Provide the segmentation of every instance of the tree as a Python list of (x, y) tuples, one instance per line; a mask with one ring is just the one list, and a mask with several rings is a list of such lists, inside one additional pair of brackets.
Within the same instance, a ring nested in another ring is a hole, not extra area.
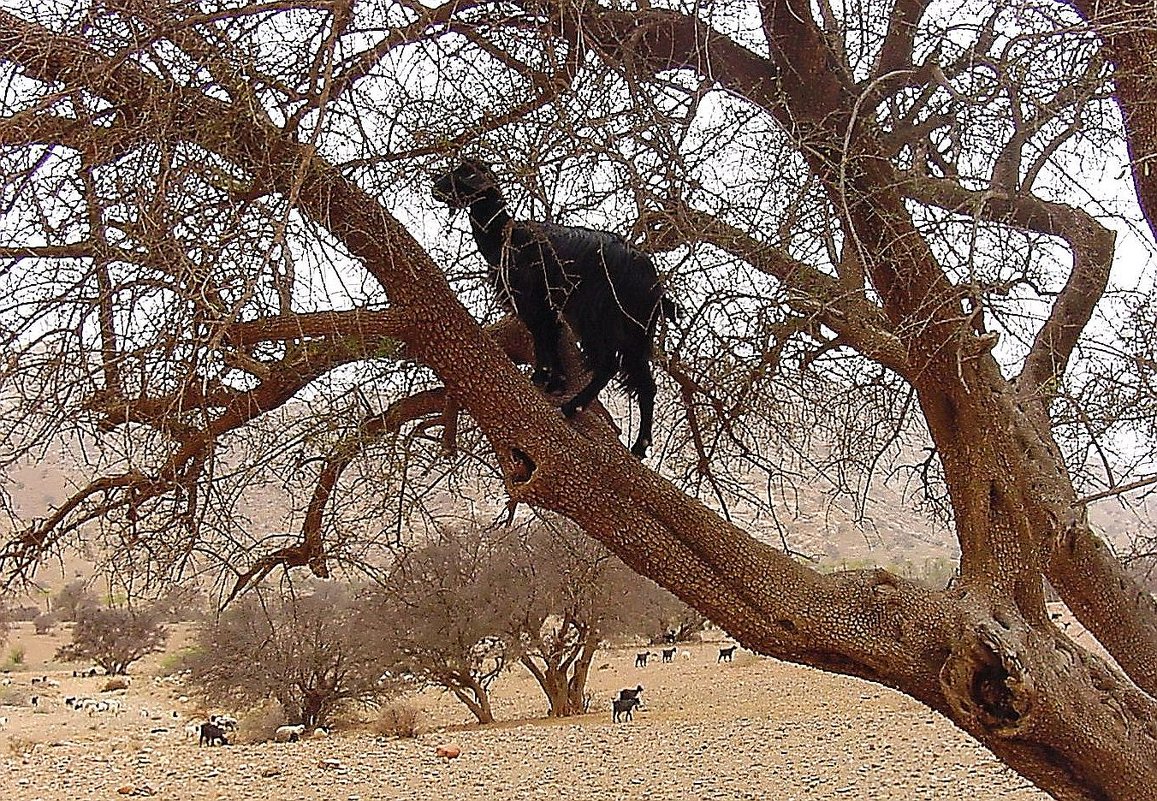
[(149, 610), (86, 607), (80, 610), (72, 630), (71, 642), (57, 648), (56, 659), (67, 661), (92, 660), (110, 675), (125, 675), (130, 664), (150, 654), (163, 650), (168, 634), (159, 617)]
[(351, 586), (333, 583), (304, 586), (292, 586), (284, 593), (267, 586), (238, 600), (221, 614), (216, 622), (202, 626), (190, 653), (184, 659), (191, 683), (214, 701), (229, 701), (242, 706), (254, 706), (272, 697), (280, 703), (290, 721), (312, 728), (327, 724), (340, 705), (347, 702), (373, 703), (384, 689), (379, 681), (384, 669), (381, 644), (365, 636), (367, 622), (365, 608)]
[[(333, 560), (357, 561), (420, 517), (432, 475), (497, 478), (511, 502), (559, 513), (757, 652), (887, 684), (942, 713), (1039, 787), (1060, 799), (1145, 799), (1157, 779), (1157, 737), (1140, 736), (1157, 716), (1157, 607), (1090, 522), (1090, 506), (1151, 485), (1152, 413), (1108, 402), (1152, 380), (1152, 365), (1121, 346), (1110, 277), (1118, 236), (1106, 222), (1140, 220), (1154, 208), (1152, 9), (1126, 2), (935, 7), (923, 2), (812, 4), (760, 0), (752, 8), (722, 1), (628, 10), (563, 2), (418, 6), (248, 7), (207, 15), (194, 8), (117, 3), (90, 10), (0, 13), (1, 51), (10, 76), (0, 128), (7, 190), (3, 320), (5, 460), (54, 442), (101, 443), (86, 484), (10, 537), (0, 562), (14, 581), (66, 544), (100, 547), (122, 566), (157, 561), (166, 571), (197, 554), (232, 560), (241, 588), (281, 566), (326, 575)], [(529, 361), (525, 331), (486, 312), (475, 254), (426, 218), (434, 206), (422, 174), (461, 150), (488, 156), (521, 213), (618, 229), (661, 254), (686, 315), (665, 346), (665, 450), (643, 465), (630, 457), (598, 406), (568, 422), (515, 366)], [(751, 533), (812, 482), (861, 511), (884, 471), (914, 477), (922, 507), (941, 513), (960, 544), (959, 576), (949, 591), (932, 590), (881, 569), (820, 573)], [(233, 509), (245, 488), (285, 475), (307, 491), (288, 534), (257, 535)], [(1111, 664), (1052, 626), (1045, 606), (1045, 579), (1116, 662)], [(1129, 210), (1106, 187), (1126, 165), (1143, 211)], [(1124, 143), (1132, 159), (1116, 165), (1111, 145)]]
[(512, 629), (507, 636), (520, 642), (518, 660), (533, 675), (547, 697), (550, 717), (564, 717), (588, 711), (586, 684), (596, 650), (607, 636), (640, 630), (646, 625), (636, 614), (650, 582), (637, 576), (603, 547), (566, 524), (531, 526), (524, 541), (508, 535), (502, 542), (507, 552), (495, 554), (496, 563), (509, 565), (510, 574), (498, 577), (514, 612)]
[(52, 613), (44, 613), (36, 617), (33, 622), (36, 635), (45, 635), (51, 632), (52, 628), (59, 622), (58, 618)]
[(96, 597), (88, 587), (85, 581), (77, 579), (65, 584), (52, 599), (52, 613), (61, 621), (76, 621), (84, 609), (98, 606), (99, 602)]
[(517, 653), (510, 640), (512, 601), (517, 592), (504, 583), (509, 563), (498, 555), (496, 540), (482, 536), (478, 528), (442, 528), (437, 539), (401, 555), (375, 592), (375, 634), (385, 649), (389, 675), (395, 679), (444, 688), (469, 709), (480, 724), (494, 723), (489, 693), (494, 682)]

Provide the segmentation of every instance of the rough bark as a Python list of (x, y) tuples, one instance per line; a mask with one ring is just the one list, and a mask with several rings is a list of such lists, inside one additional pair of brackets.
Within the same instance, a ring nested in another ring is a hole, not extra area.
[(1153, 236), (1157, 239), (1157, 106), (1152, 102), (1157, 93), (1157, 67), (1152, 54), (1157, 51), (1157, 15), (1151, 5), (1120, 0), (1097, 2), (1090, 0), (1074, 0), (1071, 4), (1090, 24), (1103, 40), (1109, 58), (1114, 64), (1115, 97), (1122, 111), (1133, 178), (1142, 210)]

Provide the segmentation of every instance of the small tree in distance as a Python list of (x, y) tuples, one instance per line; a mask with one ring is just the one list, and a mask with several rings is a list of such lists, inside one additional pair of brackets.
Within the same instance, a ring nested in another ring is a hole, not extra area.
[(192, 651), (184, 660), (192, 684), (211, 698), (249, 708), (271, 698), (279, 702), (290, 722), (314, 727), (328, 723), (335, 709), (344, 701), (373, 702), (383, 688), (378, 684), (384, 670), (380, 644), (366, 634), (366, 608), (350, 586), (330, 583), (292, 588), (282, 595), (258, 590), (241, 598), (214, 623), (201, 628)]
[(56, 655), (57, 660), (72, 661), (90, 659), (111, 675), (124, 675), (132, 663), (152, 653), (162, 651), (169, 633), (152, 610), (142, 610), (88, 607), (79, 611), (72, 633), (72, 640), (58, 649)]
[(520, 591), (506, 583), (510, 577), (510, 565), (497, 569), (507, 552), (495, 539), (484, 537), (478, 529), (443, 530), (438, 541), (421, 546), (400, 558), (374, 595), (376, 602), (377, 637), (384, 645), (391, 675), (446, 689), (468, 708), (480, 724), (494, 723), (489, 694), (492, 684), (515, 656), (511, 649), (512, 600)]
[(647, 620), (637, 614), (644, 598), (659, 590), (653, 583), (636, 575), (608, 551), (569, 524), (532, 526), (524, 542), (504, 560), (513, 570), (503, 586), (518, 607), (517, 634), (521, 642), (519, 661), (534, 677), (546, 695), (551, 717), (563, 717), (587, 712), (586, 684), (594, 654), (602, 641), (609, 635), (642, 632)]
[(76, 579), (64, 585), (54, 597), (52, 603), (52, 611), (58, 620), (65, 621), (77, 621), (81, 612), (87, 608), (100, 606), (94, 593), (88, 588), (83, 580)]

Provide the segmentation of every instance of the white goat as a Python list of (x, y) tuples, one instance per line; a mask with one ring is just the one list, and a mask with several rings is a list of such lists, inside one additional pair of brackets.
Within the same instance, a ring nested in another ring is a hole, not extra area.
[(295, 725), (287, 725), (276, 728), (274, 738), (277, 743), (296, 742), (304, 735), (306, 728), (302, 723)]

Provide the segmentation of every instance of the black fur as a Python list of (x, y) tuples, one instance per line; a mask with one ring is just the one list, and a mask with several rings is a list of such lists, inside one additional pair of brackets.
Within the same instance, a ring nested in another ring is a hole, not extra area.
[(630, 698), (628, 699), (616, 699), (612, 701), (613, 713), (613, 722), (618, 723), (621, 718), (631, 722), (634, 708), (640, 705), (639, 698)]
[(559, 350), (562, 319), (566, 320), (580, 343), (588, 366), (594, 375), (588, 384), (561, 407), (568, 418), (591, 403), (616, 373), (627, 391), (638, 399), (640, 414), (639, 434), (630, 451), (642, 459), (651, 443), (656, 386), (649, 366), (652, 344), (660, 314), (674, 321), (677, 307), (666, 296), (651, 259), (615, 234), (591, 229), (512, 219), (493, 173), (484, 164), (466, 160), (433, 181), (433, 196), (455, 209), (468, 208), (474, 238), (489, 267), (490, 280), (500, 298), (526, 324), (534, 339), (535, 353), (534, 383), (552, 393), (564, 389), (566, 381)]
[(212, 746), (216, 744), (223, 746), (228, 744), (224, 729), (212, 723), (206, 722), (201, 724), (199, 731), (199, 746), (207, 745)]

